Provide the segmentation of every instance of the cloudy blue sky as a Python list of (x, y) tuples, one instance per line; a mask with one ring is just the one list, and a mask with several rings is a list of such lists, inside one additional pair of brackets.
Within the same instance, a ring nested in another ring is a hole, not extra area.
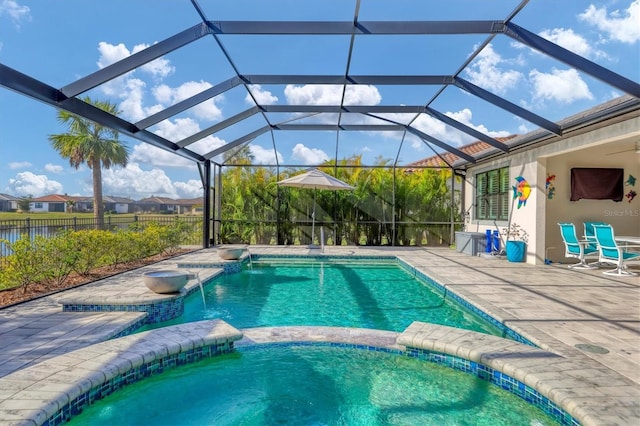
[[(59, 88), (201, 22), (189, 0), (142, 1), (134, 0), (86, 1), (0, 0), (0, 63)], [(135, 122), (235, 75), (234, 66), (241, 74), (321, 74), (344, 75), (349, 36), (262, 37), (225, 35), (219, 39), (234, 62), (231, 66), (212, 37), (206, 37), (90, 91), (87, 95), (117, 104), (122, 118)], [(622, 95), (618, 90), (525, 47), (504, 36), (494, 38), (459, 76), (554, 122)], [(636, 82), (640, 80), (640, 0), (577, 1), (531, 0), (513, 22)], [(91, 196), (91, 174), (86, 167), (75, 170), (50, 146), (48, 135), (65, 132), (53, 108), (0, 87), (0, 192), (18, 196), (62, 193)], [(380, 157), (406, 164), (434, 154), (421, 140), (393, 132), (276, 132), (273, 139), (269, 132), (253, 140), (250, 147), (257, 163), (315, 165), (329, 158), (362, 155), (364, 164), (373, 164)], [(357, 37), (349, 74), (390, 75), (454, 75), (469, 55), (486, 40), (487, 35)], [(346, 105), (424, 105), (432, 99), (431, 107), (494, 137), (529, 132), (537, 127), (450, 86), (438, 94), (439, 87), (399, 87), (362, 85), (348, 87), (344, 96)], [(277, 85), (234, 88), (148, 130), (175, 142), (251, 107), (254, 99), (261, 104), (321, 105), (339, 103), (343, 86), (319, 85)], [(187, 199), (202, 195), (198, 171), (193, 163), (135, 140), (121, 137), (130, 149), (130, 164), (125, 168), (115, 168), (104, 172), (104, 194), (138, 199), (153, 195)], [(208, 20), (352, 20), (356, 2), (352, 0), (301, 1), (297, 0), (253, 0), (221, 1), (199, 0)], [(514, 0), (449, 0), (445, 2), (362, 0), (358, 20), (458, 20), (503, 19), (521, 3)], [(409, 124), (455, 147), (474, 140), (427, 116), (387, 115), (389, 119)], [(262, 127), (266, 123), (257, 116), (189, 146), (196, 152), (203, 153)], [(275, 113), (268, 118), (276, 124), (300, 117)], [(323, 123), (323, 116), (301, 119), (300, 123)], [(345, 122), (361, 123), (362, 117), (345, 117)]]

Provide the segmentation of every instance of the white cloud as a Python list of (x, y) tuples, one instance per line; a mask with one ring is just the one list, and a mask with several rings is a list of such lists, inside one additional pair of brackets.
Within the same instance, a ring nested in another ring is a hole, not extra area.
[(298, 160), (302, 162), (302, 164), (309, 165), (313, 165), (320, 164), (325, 161), (329, 159), (328, 155), (323, 151), (319, 149), (313, 148), (309, 148), (300, 143), (296, 144), (292, 151), (292, 157), (294, 160)]
[[(106, 42), (99, 42), (98, 47), (99, 57), (97, 62), (98, 68), (102, 69), (103, 68), (129, 56), (131, 54), (124, 44), (113, 45)], [(100, 90), (108, 96), (117, 97), (125, 100), (129, 95), (129, 91), (130, 91), (128, 79), (130, 79), (134, 71), (131, 71), (105, 83), (100, 86)], [(144, 82), (140, 81), (141, 85), (144, 86)]]
[[(199, 124), (194, 120), (190, 118), (179, 118), (174, 121), (166, 120), (158, 124), (158, 128), (155, 133), (169, 140), (178, 142), (200, 131), (201, 130)], [(224, 141), (218, 137), (212, 136), (208, 136), (186, 147), (186, 148), (198, 153), (203, 154), (207, 153), (223, 145)]]
[(12, 21), (17, 28), (21, 28), (20, 27), (21, 22), (30, 22), (31, 20), (30, 8), (28, 6), (24, 6), (13, 0), (3, 0), (0, 4), (0, 16), (5, 15), (9, 16)]
[(225, 141), (215, 136), (208, 136), (186, 147), (186, 148), (195, 152), (199, 154), (204, 155), (224, 145)]
[(522, 125), (518, 126), (518, 131), (520, 134), (524, 134), (528, 133), (533, 130), (533, 129), (529, 127), (525, 124), (520, 124)]
[[(477, 139), (446, 124), (426, 114), (421, 114), (414, 122), (412, 126), (433, 137), (452, 146), (461, 146), (471, 143)], [(465, 108), (456, 112), (446, 112), (445, 114), (455, 120), (491, 137), (503, 137), (509, 135), (510, 132), (501, 130), (499, 131), (491, 131), (484, 125), (475, 125), (472, 121), (473, 115), (471, 109)], [(412, 146), (416, 149), (420, 150), (424, 148), (424, 143), (420, 140), (412, 140)]]
[(122, 80), (123, 85), (118, 88), (110, 85), (104, 88), (106, 90), (118, 90), (118, 92), (111, 95), (124, 96), (124, 100), (120, 103), (118, 107), (123, 117), (131, 121), (137, 121), (146, 117), (149, 113), (143, 107), (143, 100), (146, 83), (140, 79), (130, 78), (131, 79)]
[(572, 52), (587, 58), (607, 58), (608, 56), (605, 52), (591, 47), (585, 38), (580, 35), (575, 33), (572, 29), (557, 28), (543, 31), (538, 35)]
[(471, 110), (465, 107), (463, 110), (456, 112), (447, 112), (444, 114), (476, 130), (492, 137), (504, 137), (510, 135), (510, 132), (503, 130), (499, 130), (495, 131), (489, 130), (486, 126), (482, 124), (476, 125), (472, 122), (473, 115)]
[(510, 89), (515, 88), (523, 76), (519, 71), (513, 70), (505, 70), (500, 66), (510, 62), (503, 59), (499, 54), (495, 52), (491, 44), (488, 44), (477, 56), (470, 66), (467, 67), (464, 72), (469, 77), (470, 81), (478, 86), (497, 94), (504, 94)]
[[(307, 85), (301, 86), (287, 85), (284, 91), (287, 102), (294, 105), (331, 105), (340, 104), (343, 89), (341, 85)], [(381, 100), (381, 96), (377, 88), (371, 85), (350, 85), (346, 87), (344, 105), (375, 105), (379, 104)]]
[[(158, 104), (145, 107), (145, 93), (147, 89), (147, 84), (143, 79), (133, 77), (139, 72), (149, 73), (157, 80), (161, 80), (173, 73), (175, 69), (167, 59), (159, 58), (153, 61), (112, 80), (99, 87), (108, 96), (122, 98), (119, 108), (124, 118), (133, 121), (138, 121), (169, 106), (188, 98), (211, 87), (210, 83), (202, 81), (188, 81), (177, 87), (173, 88), (165, 84), (159, 84), (151, 89), (152, 94)], [(103, 68), (148, 47), (144, 44), (136, 45), (131, 51), (122, 43), (115, 45), (105, 42), (100, 42), (97, 47), (100, 54), (97, 64), (99, 68)], [(188, 110), (186, 114), (191, 114), (198, 119), (203, 119), (211, 121), (218, 120), (222, 117), (222, 113), (216, 103), (224, 99), (223, 94), (201, 103)]]
[(157, 124), (157, 128), (154, 133), (166, 139), (177, 142), (201, 130), (199, 124), (194, 120), (190, 118), (178, 118), (173, 121), (169, 120), (165, 120)]
[[(164, 78), (172, 74), (176, 69), (171, 65), (170, 61), (164, 58), (160, 57), (140, 67), (141, 70), (146, 72), (157, 78)], [(150, 46), (146, 44), (140, 44), (135, 46), (132, 50), (131, 54), (137, 53)]]
[(63, 193), (63, 187), (61, 183), (51, 180), (50, 181), (46, 175), (35, 175), (33, 172), (25, 172), (17, 173), (15, 178), (9, 180), (7, 188), (8, 192), (12, 193), (18, 196), (26, 196), (31, 195), (35, 197), (56, 193)]
[(105, 42), (98, 42), (98, 50), (100, 54), (97, 64), (100, 69), (101, 69), (127, 57), (130, 56), (130, 52), (123, 43), (117, 45), (113, 45), (109, 43)]
[(12, 162), (8, 164), (9, 169), (15, 170), (16, 169), (27, 168), (32, 166), (33, 165), (29, 162), (23, 161), (25, 162)]
[(529, 72), (529, 77), (534, 87), (534, 99), (543, 100), (552, 100), (567, 104), (577, 100), (586, 99), (594, 99), (587, 85), (582, 79), (576, 70), (572, 69), (563, 70), (553, 69), (551, 73), (543, 73), (535, 69)]
[[(163, 150), (146, 143), (141, 143), (133, 147), (130, 157), (130, 161), (162, 167), (187, 167), (192, 166), (194, 162), (171, 152)], [(159, 123), (154, 131), (154, 133), (170, 141), (179, 142), (189, 136), (193, 135), (201, 130), (199, 124), (194, 120), (190, 118), (179, 118), (174, 121), (166, 120)], [(223, 145), (226, 141), (214, 136), (208, 136), (184, 148), (203, 155), (210, 152)]]
[(640, 41), (640, 0), (634, 0), (625, 11), (621, 11), (617, 9), (608, 14), (606, 7), (598, 8), (592, 4), (581, 14), (577, 16), (578, 18), (594, 26), (600, 31), (606, 34), (610, 40), (618, 41), (623, 43), (632, 44)]
[(149, 171), (143, 171), (137, 163), (129, 163), (127, 167), (116, 170), (112, 169), (103, 170), (103, 192), (109, 194), (119, 194), (133, 198), (138, 199), (154, 195), (164, 197), (178, 198), (178, 193), (171, 180), (162, 170), (155, 168)]
[(139, 199), (151, 196), (157, 196), (175, 198), (194, 198), (202, 196), (202, 184), (199, 180), (191, 179), (186, 182), (177, 181), (173, 183), (163, 170), (156, 168), (149, 170), (143, 170), (138, 163), (129, 163), (126, 167), (118, 170), (110, 169), (103, 171), (103, 175), (104, 193), (117, 194), (121, 196), (126, 196), (135, 199)]
[[(202, 81), (198, 82), (192, 81), (184, 83), (176, 88), (172, 88), (164, 84), (155, 87), (152, 91), (156, 101), (166, 106), (172, 105), (199, 93), (211, 87), (210, 83)], [(214, 121), (222, 118), (222, 112), (215, 103), (221, 101), (224, 97), (220, 95), (214, 98), (209, 99), (195, 106), (190, 111), (198, 118)]]
[(198, 180), (193, 180), (193, 179), (186, 182), (174, 182), (173, 184), (175, 188), (179, 198), (195, 198), (203, 196), (203, 190), (202, 183)]
[[(274, 104), (278, 101), (278, 97), (272, 94), (270, 91), (262, 89), (261, 85), (256, 84), (248, 86), (251, 93), (258, 103), (262, 105), (270, 105)], [(248, 92), (245, 98), (245, 102), (252, 105), (254, 104), (253, 100)]]
[(267, 164), (271, 165), (276, 164), (276, 156), (278, 163), (283, 163), (283, 156), (278, 152), (271, 149), (266, 149), (258, 145), (250, 145), (249, 147), (251, 154), (254, 158), (254, 164)]
[(147, 164), (160, 167), (187, 167), (193, 163), (185, 158), (145, 143), (134, 145), (130, 155), (130, 161), (133, 163), (138, 163)]
[(64, 171), (64, 167), (59, 165), (56, 165), (49, 163), (44, 166), (44, 170), (48, 172), (58, 174), (63, 172)]

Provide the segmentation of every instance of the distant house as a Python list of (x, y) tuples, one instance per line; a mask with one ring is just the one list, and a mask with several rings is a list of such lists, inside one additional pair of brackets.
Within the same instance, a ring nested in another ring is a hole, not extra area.
[(134, 203), (134, 212), (139, 213), (149, 213), (172, 214), (179, 214), (180, 210), (180, 206), (175, 199), (164, 197), (158, 197), (152, 196), (139, 200)]
[[(122, 214), (131, 212), (134, 200), (123, 197), (107, 196), (103, 196), (103, 203), (105, 212)], [(84, 197), (64, 196), (69, 199), (67, 206), (67, 212), (71, 207), (71, 211), (81, 213), (93, 212), (93, 197), (88, 196)]]
[(91, 197), (77, 197), (73, 206), (73, 211), (76, 212), (85, 213), (94, 211), (93, 210), (93, 198)]
[(72, 196), (56, 194), (52, 194), (32, 199), (30, 203), (30, 212), (59, 212), (63, 213), (69, 211), (75, 204), (78, 198)]
[(14, 212), (18, 210), (18, 203), (20, 200), (20, 198), (11, 195), (5, 194), (0, 194), (0, 212)]
[(202, 213), (203, 209), (204, 201), (202, 197), (190, 199), (180, 199), (176, 200), (181, 207), (181, 212), (184, 214), (193, 214)]
[(164, 197), (154, 197), (145, 198), (135, 202), (133, 206), (134, 212), (139, 213), (179, 214), (202, 212), (203, 198), (187, 199), (175, 199)]
[(103, 203), (105, 207), (105, 212), (110, 212), (119, 214), (123, 214), (132, 212), (133, 208), (134, 200), (127, 198), (123, 197), (109, 196), (103, 196)]

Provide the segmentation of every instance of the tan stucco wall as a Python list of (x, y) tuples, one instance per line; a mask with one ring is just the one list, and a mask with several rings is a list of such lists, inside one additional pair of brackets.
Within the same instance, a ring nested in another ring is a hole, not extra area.
[[(640, 194), (640, 154), (636, 153), (635, 145), (640, 139), (640, 117), (629, 119), (557, 141), (524, 152), (512, 154), (505, 158), (497, 159), (470, 169), (466, 178), (465, 206), (470, 207), (474, 201), (474, 174), (506, 165), (510, 166), (510, 184), (515, 185), (515, 176), (523, 176), (530, 184), (532, 191), (525, 205), (518, 209), (517, 202), (511, 204), (511, 222), (521, 225), (529, 234), (527, 263), (543, 263), (546, 257), (555, 262), (564, 261), (564, 247), (559, 233), (558, 222), (574, 222), (581, 235), (584, 221), (600, 221), (612, 224), (617, 235), (640, 235), (640, 195), (630, 202), (625, 198), (621, 203), (608, 200), (583, 200), (570, 202), (570, 170), (574, 167), (609, 167), (624, 168), (624, 181), (631, 175), (638, 179), (634, 187), (625, 185), (625, 195), (631, 188)], [(492, 222), (475, 220), (472, 216), (466, 230), (481, 232), (495, 227)], [(549, 200), (545, 187), (547, 173), (555, 175), (555, 196)], [(497, 222), (499, 228), (507, 227), (507, 222)]]

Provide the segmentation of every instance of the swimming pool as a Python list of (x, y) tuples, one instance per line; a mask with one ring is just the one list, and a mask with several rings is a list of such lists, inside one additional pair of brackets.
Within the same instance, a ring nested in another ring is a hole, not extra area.
[(221, 275), (206, 285), (204, 303), (199, 291), (192, 293), (185, 301), (184, 314), (172, 320), (155, 324), (144, 328), (148, 329), (206, 319), (222, 319), (240, 329), (253, 327), (298, 325), (317, 326), (337, 326), (402, 331), (414, 321), (420, 321), (466, 329), (499, 336), (505, 336), (505, 328), (462, 306), (453, 295), (427, 283), (410, 270), (401, 267), (396, 260), (330, 259), (261, 258), (243, 266), (242, 272)]
[(88, 407), (67, 424), (114, 425), (161, 424), (199, 425), (203, 424), (234, 425), (312, 424), (317, 425), (423, 425), (466, 424), (494, 426), (524, 424), (544, 426), (559, 424), (545, 413), (499, 387), (465, 373), (386, 350), (373, 351), (341, 346), (288, 344), (284, 345), (260, 345), (240, 348), (235, 352), (174, 369), (130, 385)]

